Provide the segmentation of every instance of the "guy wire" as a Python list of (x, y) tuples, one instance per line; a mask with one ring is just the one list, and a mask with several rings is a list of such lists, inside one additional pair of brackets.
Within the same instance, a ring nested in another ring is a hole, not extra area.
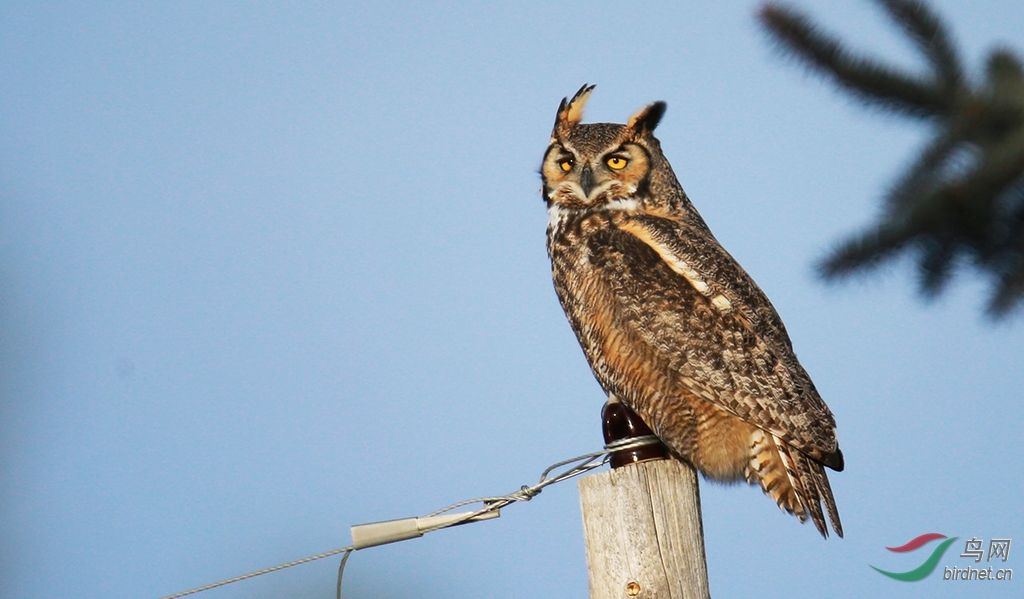
[[(543, 471), (539, 482), (532, 486), (524, 485), (518, 490), (502, 496), (476, 498), (455, 503), (429, 514), (424, 517), (432, 517), (462, 506), (477, 503), (484, 503), (483, 507), (455, 521), (422, 530), (423, 534), (469, 522), (484, 513), (495, 511), (517, 502), (528, 501), (540, 493), (545, 487), (578, 476), (603, 465), (609, 461), (612, 453), (660, 442), (655, 435), (646, 435), (640, 437), (628, 438), (605, 445), (603, 450), (582, 455), (553, 464)], [(346, 547), (330, 551), (221, 581), (161, 598), (162, 599), (176, 599), (265, 574), (332, 556), (345, 552), (339, 566), (336, 598), (341, 599), (342, 576), (347, 559), (355, 549), (354, 544)], [(552, 471), (571, 464), (577, 465), (549, 478)]]

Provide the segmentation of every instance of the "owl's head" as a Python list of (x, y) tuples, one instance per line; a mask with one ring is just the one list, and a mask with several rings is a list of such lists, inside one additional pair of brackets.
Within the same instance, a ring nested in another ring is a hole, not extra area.
[(608, 123), (581, 124), (584, 106), (594, 87), (585, 85), (571, 99), (563, 98), (558, 110), (550, 144), (542, 162), (543, 195), (549, 206), (570, 209), (603, 209), (623, 205), (622, 200), (646, 200), (650, 198), (652, 188), (679, 187), (653, 133), (666, 108), (665, 102), (655, 102), (635, 113), (625, 125)]

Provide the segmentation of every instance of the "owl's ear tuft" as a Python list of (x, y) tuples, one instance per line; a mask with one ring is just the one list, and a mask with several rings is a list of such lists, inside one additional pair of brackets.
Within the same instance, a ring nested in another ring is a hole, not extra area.
[(633, 115), (628, 122), (627, 127), (634, 130), (638, 137), (653, 133), (665, 112), (667, 106), (665, 102), (661, 101), (657, 101), (645, 107)]
[(553, 140), (567, 136), (571, 129), (582, 120), (584, 107), (589, 97), (595, 86), (584, 84), (571, 99), (563, 98), (560, 104), (552, 134)]

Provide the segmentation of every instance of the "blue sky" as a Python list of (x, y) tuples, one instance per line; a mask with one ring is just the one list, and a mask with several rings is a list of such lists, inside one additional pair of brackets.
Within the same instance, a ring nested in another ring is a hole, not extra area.
[[(597, 84), (587, 120), (620, 122), (653, 99), (669, 103), (657, 134), (681, 182), (719, 239), (764, 288), (786, 322), (798, 354), (836, 416), (847, 469), (830, 477), (848, 537), (824, 541), (752, 488), (701, 485), (712, 596), (762, 596), (1019, 597), (1023, 583), (892, 582), (867, 567), (909, 571), (924, 558), (884, 551), (925, 532), (1024, 541), (1021, 374), (1024, 370), (1021, 318), (995, 326), (982, 317), (986, 282), (967, 274), (936, 302), (920, 301), (907, 260), (851, 284), (824, 286), (811, 267), (833, 243), (873, 220), (880, 196), (927, 136), (927, 130), (862, 108), (774, 51), (754, 22), (757, 2), (600, 3), (84, 3), (6, 2), (0, 13), (0, 596), (157, 597), (348, 544), (351, 524), (421, 515), (464, 498), (512, 492), (553, 462), (600, 448), (599, 410), (604, 400), (554, 296), (544, 246), (545, 214), (537, 171), (559, 100), (586, 82)], [(355, 554), (349, 562), (345, 590), (350, 597), (586, 596), (586, 571), (577, 490), (565, 482), (489, 521)], [(949, 20), (972, 69), (996, 41), (1024, 50), (1024, 15), (1017, 2), (945, 2), (934, 3)], [(919, 70), (923, 64), (870, 2), (807, 1), (798, 3), (849, 41)], [(332, 558), (209, 592), (209, 598), (330, 597), (337, 561)], [(939, 564), (967, 566), (957, 542)], [(1024, 579), (1020, 545), (1006, 562)]]

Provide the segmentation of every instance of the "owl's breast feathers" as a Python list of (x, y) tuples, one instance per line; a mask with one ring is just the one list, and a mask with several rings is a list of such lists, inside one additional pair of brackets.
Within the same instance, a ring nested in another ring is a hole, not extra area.
[[(669, 411), (696, 396), (787, 443), (813, 459), (839, 471), (844, 467), (834, 430), (835, 420), (797, 359), (780, 317), (759, 287), (707, 230), (668, 216), (637, 211), (563, 211), (548, 227), (548, 244), (556, 291), (596, 376), (606, 391), (619, 397), (642, 415)], [(686, 457), (687, 449), (674, 447)], [(682, 409), (692, 415), (693, 407)]]

